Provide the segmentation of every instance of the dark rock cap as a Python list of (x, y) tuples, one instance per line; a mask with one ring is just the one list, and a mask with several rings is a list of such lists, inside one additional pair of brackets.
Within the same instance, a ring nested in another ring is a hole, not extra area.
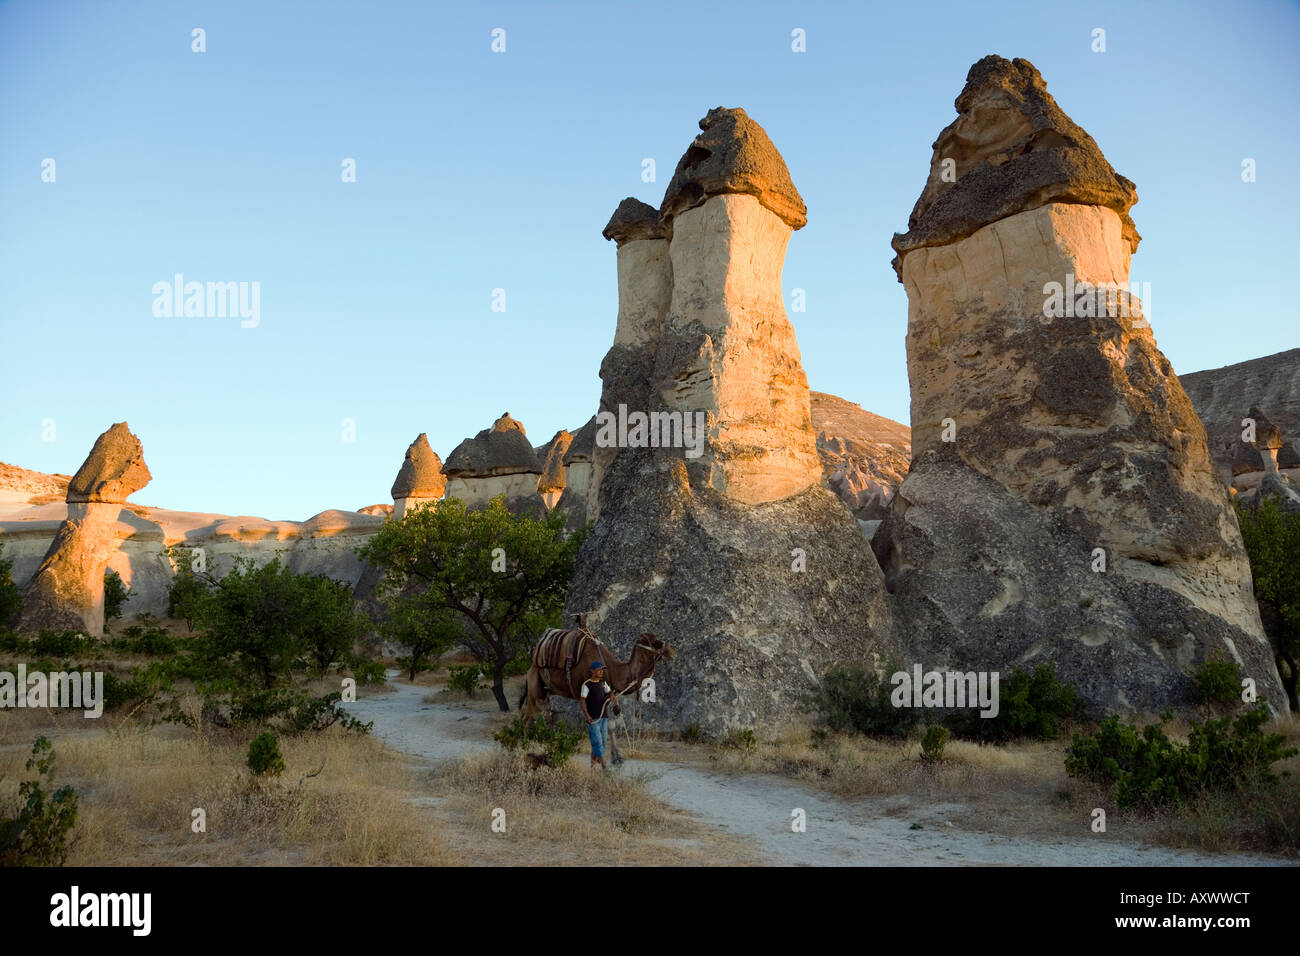
[[(909, 232), (895, 235), (891, 244), (898, 254), (893, 264), (901, 279), (901, 258), (911, 249), (953, 243), (1000, 219), (1053, 202), (1092, 204), (1114, 209), (1122, 218), (1124, 234), (1134, 252), (1140, 239), (1128, 210), (1138, 201), (1135, 185), (1112, 168), (1093, 139), (1057, 106), (1037, 69), (1028, 60), (989, 55), (975, 63), (969, 70), (965, 87), (954, 102), (959, 115), (935, 140), (929, 179), (909, 219)], [(943, 181), (945, 159), (954, 160), (956, 181)]]
[(70, 481), (66, 498), (67, 503), (105, 502), (122, 503), (131, 494), (147, 485), (152, 476), (143, 458), (141, 441), (130, 431), (126, 421), (113, 425), (98, 437), (87, 458)]
[(1279, 428), (1260, 410), (1258, 406), (1254, 406), (1249, 410), (1248, 417), (1255, 421), (1255, 436), (1254, 447), (1259, 450), (1270, 449), (1281, 449), (1284, 444), (1284, 438)]
[(595, 436), (598, 430), (597, 420), (595, 414), (575, 434), (564, 457), (564, 462), (566, 466), (576, 462), (590, 462), (593, 458), (595, 446)]
[(785, 162), (762, 127), (750, 118), (743, 109), (716, 107), (698, 122), (702, 131), (679, 161), (660, 208), (660, 217), (666, 227), (671, 228), (671, 220), (681, 213), (702, 204), (710, 197), (730, 193), (750, 194), (794, 229), (802, 228), (807, 223), (807, 208), (792, 181)]
[(619, 247), (630, 241), (649, 239), (661, 239), (666, 237), (666, 232), (659, 219), (658, 211), (651, 206), (632, 197), (627, 197), (620, 203), (602, 232), (602, 236), (607, 240), (614, 239)]
[(442, 470), (447, 477), (478, 477), (519, 473), (531, 473), (540, 474), (542, 470), (534, 449), (527, 439), (523, 426), (506, 412), (490, 428), (480, 431), (474, 438), (465, 440), (453, 450)]
[(391, 490), (391, 496), (394, 500), (409, 497), (441, 497), (445, 490), (446, 480), (442, 473), (442, 462), (429, 445), (426, 433), (421, 433), (407, 449), (404, 461)]

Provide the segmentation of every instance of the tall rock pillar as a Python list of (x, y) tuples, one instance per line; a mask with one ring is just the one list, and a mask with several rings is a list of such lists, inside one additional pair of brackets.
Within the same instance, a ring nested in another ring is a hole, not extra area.
[(1137, 199), (1133, 183), (1114, 172), (1091, 137), (1060, 110), (1032, 63), (989, 56), (975, 64), (956, 103), (958, 118), (936, 139), (929, 178), (905, 234), (894, 236), (895, 263), (909, 300), (907, 347), (912, 406), (913, 465), (873, 543), (882, 561), (911, 660), (980, 671), (1053, 662), (1097, 710), (1154, 710), (1186, 702), (1194, 668), (1213, 652), (1235, 659), (1275, 709), (1286, 705), (1251, 590), (1251, 575), (1234, 513), (1209, 456), (1205, 431), (1129, 288), (1129, 263), (1140, 239), (1128, 212)]

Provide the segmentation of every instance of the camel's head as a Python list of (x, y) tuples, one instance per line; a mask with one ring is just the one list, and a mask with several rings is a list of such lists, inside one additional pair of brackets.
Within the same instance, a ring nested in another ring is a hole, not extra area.
[(656, 661), (661, 660), (673, 660), (677, 653), (675, 648), (652, 633), (647, 632), (641, 634), (638, 639), (638, 644), (643, 646), (653, 654)]

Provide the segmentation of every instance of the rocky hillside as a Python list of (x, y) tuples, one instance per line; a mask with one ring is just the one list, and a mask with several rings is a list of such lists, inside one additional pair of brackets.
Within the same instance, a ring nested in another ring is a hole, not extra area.
[(47, 474), (0, 462), (0, 503), (43, 504), (52, 501), (62, 501), (66, 495), (70, 476), (61, 474)]
[(1253, 406), (1262, 411), (1282, 433), (1285, 443), (1279, 454), (1278, 465), (1285, 470), (1300, 466), (1294, 443), (1300, 431), (1300, 348), (1219, 368), (1181, 375), (1179, 380), (1206, 428), (1212, 455), (1221, 474), (1240, 474), (1253, 462), (1256, 471), (1262, 469), (1258, 453), (1241, 442), (1242, 420)]
[(825, 476), (831, 487), (858, 519), (870, 521), (883, 518), (888, 504), (907, 474), (911, 456), (911, 430), (907, 426), (864, 410), (858, 405), (829, 394), (811, 391), (811, 417)]

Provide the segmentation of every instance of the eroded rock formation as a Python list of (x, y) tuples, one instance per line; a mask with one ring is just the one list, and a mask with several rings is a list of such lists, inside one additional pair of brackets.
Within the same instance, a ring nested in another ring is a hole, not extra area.
[(891, 500), (907, 474), (911, 456), (910, 429), (904, 425), (866, 411), (857, 405), (832, 395), (811, 391), (811, 416), (826, 481), (854, 515), (871, 530), (884, 516)]
[[(621, 203), (604, 234), (618, 243), (619, 308), (614, 343), (603, 363), (601, 411), (613, 415), (620, 405), (648, 416), (656, 441), (609, 445), (597, 432), (592, 486), (594, 527), (580, 554), (567, 610), (588, 613), (588, 624), (624, 655), (640, 632), (653, 631), (679, 648), (679, 658), (656, 673), (657, 699), (649, 718), (662, 727), (698, 723), (707, 731), (779, 720), (803, 707), (803, 695), (832, 662), (870, 662), (889, 641), (889, 614), (879, 570), (852, 516), (823, 482), (806, 381), (794, 333), (783, 307), (780, 280), (787, 241), (806, 214), (785, 165), (764, 131), (741, 110), (715, 109), (701, 121), (702, 134), (682, 156), (656, 224), (649, 207), (630, 199)], [(693, 421), (697, 412), (704, 427), (701, 444), (678, 440), (671, 423)]]
[[(1101, 710), (1150, 710), (1187, 703), (1193, 669), (1212, 651), (1231, 655), (1276, 710), (1286, 704), (1250, 588), (1250, 571), (1228, 497), (1212, 466), (1202, 424), (1127, 290), (1129, 263), (1138, 238), (1127, 211), (1137, 197), (1132, 184), (1112, 170), (1091, 138), (1060, 112), (1031, 63), (988, 56), (973, 66), (956, 106), (960, 115), (936, 140), (929, 179), (905, 234), (894, 238), (895, 262), (909, 299), (907, 347), (912, 396), (913, 465), (874, 541), (888, 580), (911, 662), (988, 671), (1055, 660), (1061, 677), (1079, 688), (1084, 701)], [(1046, 294), (1051, 282), (1073, 290), (1070, 313), (1060, 316)], [(948, 158), (956, 159), (956, 182), (941, 176)], [(1108, 291), (1089, 298), (1089, 283)]]
[(118, 521), (125, 499), (152, 479), (144, 459), (140, 441), (124, 422), (118, 423), (99, 436), (84, 463), (69, 482), (66, 500), (67, 512), (42, 562), (24, 591), (18, 628), (33, 631), (43, 628), (80, 630), (95, 636), (102, 635), (104, 619), (104, 577), (110, 558), (119, 548)]
[(393, 504), (392, 514), (395, 519), (401, 519), (409, 510), (442, 497), (448, 481), (442, 472), (442, 462), (430, 446), (425, 433), (421, 433), (406, 450), (404, 461), (391, 489)]
[(564, 461), (574, 437), (569, 431), (561, 429), (544, 448), (546, 454), (538, 456), (543, 462), (542, 475), (537, 479), (536, 489), (549, 510), (555, 507), (565, 490), (567, 477)]
[(443, 474), (447, 477), (446, 496), (458, 498), (469, 508), (485, 506), (493, 497), (504, 494), (507, 508), (534, 511), (542, 506), (537, 491), (537, 483), (542, 471), (542, 467), (521, 423), (505, 412), (491, 427), (464, 441), (454, 449), (443, 468)]

